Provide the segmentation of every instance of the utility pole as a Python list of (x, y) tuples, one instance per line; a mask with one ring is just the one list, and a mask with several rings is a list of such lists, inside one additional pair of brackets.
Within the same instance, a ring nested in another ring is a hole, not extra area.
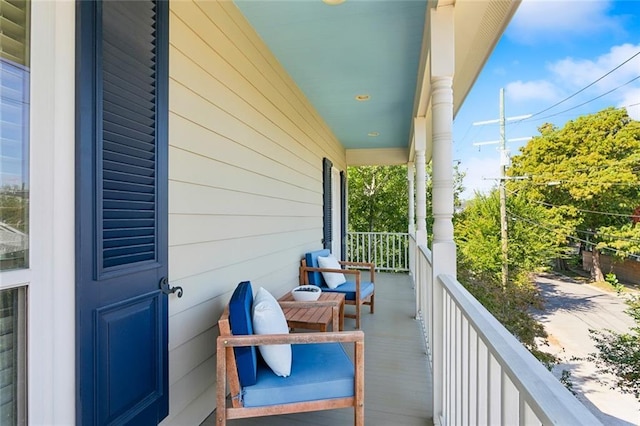
[(506, 170), (508, 163), (508, 154), (506, 150), (505, 108), (504, 105), (504, 90), (502, 87), (500, 90), (500, 174), (499, 188), (500, 208), (501, 241), (502, 261), (502, 285), (503, 291), (506, 290), (508, 281), (508, 234), (506, 208), (506, 187), (505, 183), (506, 174)]
[[(499, 141), (493, 141), (474, 143), (476, 146), (499, 143), (500, 165), (499, 189), (500, 211), (501, 244), (502, 266), (502, 289), (506, 290), (508, 282), (508, 233), (506, 207), (506, 170), (509, 164), (509, 153), (506, 147), (506, 121), (525, 119), (531, 117), (531, 114), (509, 118), (505, 118), (504, 88), (500, 88), (499, 108), (500, 115), (498, 120), (491, 120), (473, 123), (473, 125), (482, 125), (486, 124), (499, 123), (500, 137)], [(520, 141), (532, 139), (529, 136), (522, 138), (510, 139), (507, 141)]]

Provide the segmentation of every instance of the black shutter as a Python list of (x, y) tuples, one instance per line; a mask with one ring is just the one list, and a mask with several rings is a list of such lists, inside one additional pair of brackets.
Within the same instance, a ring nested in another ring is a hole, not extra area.
[(347, 215), (346, 217), (347, 209), (347, 181), (346, 174), (343, 170), (340, 173), (340, 188), (341, 192), (340, 196), (341, 202), (340, 210), (341, 224), (341, 260), (347, 260)]
[(102, 63), (100, 84), (102, 85), (102, 127), (97, 139), (101, 144), (101, 160), (102, 168), (98, 182), (97, 212), (102, 216), (98, 222), (102, 224), (100, 259), (98, 263), (103, 271), (140, 262), (155, 261), (157, 252), (156, 223), (157, 205), (156, 182), (156, 140), (156, 70), (157, 39), (155, 34), (157, 5), (153, 2), (127, 2), (105, 1), (102, 5)]
[(332, 237), (332, 194), (331, 175), (332, 163), (328, 158), (323, 158), (323, 247), (326, 249), (331, 249)]

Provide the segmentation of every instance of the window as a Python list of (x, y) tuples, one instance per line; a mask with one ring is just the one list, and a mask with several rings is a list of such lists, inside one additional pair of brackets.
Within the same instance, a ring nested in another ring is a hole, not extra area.
[(29, 51), (30, 3), (24, 0), (0, 0), (0, 425), (26, 425), (26, 287), (15, 287), (18, 283), (27, 282), (22, 279), (15, 283), (2, 278), (3, 271), (21, 269), (26, 270), (29, 266), (29, 102), (30, 76)]
[(23, 0), (0, 0), (0, 271), (28, 267), (28, 213), (29, 197), (28, 174), (29, 77), (29, 3)]
[(5, 290), (0, 290), (0, 425), (18, 425), (25, 424), (26, 414), (26, 389), (25, 370), (26, 354), (25, 347), (26, 327), (25, 314), (26, 310), (25, 299), (26, 288), (24, 287)]

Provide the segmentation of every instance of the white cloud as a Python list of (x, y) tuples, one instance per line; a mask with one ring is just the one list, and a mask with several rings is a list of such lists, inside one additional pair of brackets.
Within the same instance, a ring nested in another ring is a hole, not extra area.
[[(639, 103), (640, 79), (634, 81), (640, 74), (640, 55), (635, 56), (640, 50), (640, 45), (624, 44), (611, 47), (608, 52), (594, 59), (587, 59), (567, 57), (548, 65), (549, 77), (545, 80), (537, 80), (525, 82), (519, 80), (509, 83), (506, 87), (506, 94), (511, 101), (526, 102), (539, 100), (551, 104), (558, 100), (587, 87), (598, 79), (602, 79), (574, 98), (563, 104), (559, 109), (568, 108), (583, 102), (598, 101), (601, 106), (604, 102), (610, 105), (625, 106)], [(632, 117), (638, 118), (640, 108), (629, 108)]]
[(468, 159), (461, 164), (460, 169), (466, 173), (463, 183), (465, 190), (462, 195), (462, 199), (470, 199), (474, 197), (475, 192), (488, 193), (491, 189), (497, 185), (497, 179), (500, 174), (499, 157), (497, 152), (493, 152), (493, 148), (485, 148), (492, 151), (494, 157), (483, 157), (475, 156)]
[(507, 37), (520, 43), (530, 45), (542, 42), (562, 42), (565, 37), (579, 36), (584, 37), (591, 37), (603, 31), (618, 33), (624, 32), (621, 23), (620, 18), (607, 15), (611, 1), (597, 0), (523, 0), (506, 33)]
[[(553, 74), (555, 79), (570, 87), (582, 87), (587, 85), (603, 76), (624, 62), (631, 58), (640, 51), (640, 45), (625, 44), (618, 46), (613, 46), (608, 53), (602, 55), (593, 60), (566, 58), (550, 65), (548, 68)], [(597, 83), (597, 87), (602, 91), (612, 89), (632, 79), (640, 74), (640, 56), (637, 56), (625, 64)]]
[(507, 84), (505, 91), (506, 96), (511, 100), (518, 102), (523, 102), (535, 100), (548, 101), (554, 101), (559, 99), (558, 91), (557, 87), (550, 82), (545, 80), (541, 80), (526, 82), (517, 81)]
[[(603, 78), (579, 96), (586, 102), (599, 97), (610, 105), (625, 106), (638, 103), (638, 95), (640, 91), (640, 80), (635, 80), (640, 74), (640, 55), (636, 56), (640, 50), (640, 45), (625, 44), (612, 47), (609, 52), (592, 60), (567, 58), (550, 65), (549, 69), (556, 84), (572, 92), (583, 88), (601, 78)], [(633, 107), (628, 109), (633, 118), (638, 118), (638, 108)], [(576, 104), (571, 102), (566, 105)]]
[(619, 107), (626, 107), (628, 112), (629, 116), (635, 120), (640, 120), (640, 86), (632, 89), (626, 90), (623, 94), (622, 98), (617, 105)]

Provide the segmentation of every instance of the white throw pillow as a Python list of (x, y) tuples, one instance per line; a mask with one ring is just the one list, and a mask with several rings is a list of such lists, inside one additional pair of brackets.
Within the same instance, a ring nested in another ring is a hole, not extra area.
[[(255, 296), (252, 311), (253, 327), (254, 333), (259, 335), (268, 334), (289, 334), (289, 329), (283, 311), (275, 298), (265, 289), (261, 287)], [(280, 345), (265, 345), (259, 346), (260, 353), (267, 364), (277, 376), (287, 377), (291, 374), (292, 355), (290, 343)]]
[[(327, 272), (322, 272), (323, 277), (326, 283), (329, 288), (334, 289), (347, 281), (343, 273)], [(319, 256), (317, 257), (319, 268), (335, 269), (341, 269), (341, 266), (338, 261), (333, 255), (330, 255), (326, 257)]]

